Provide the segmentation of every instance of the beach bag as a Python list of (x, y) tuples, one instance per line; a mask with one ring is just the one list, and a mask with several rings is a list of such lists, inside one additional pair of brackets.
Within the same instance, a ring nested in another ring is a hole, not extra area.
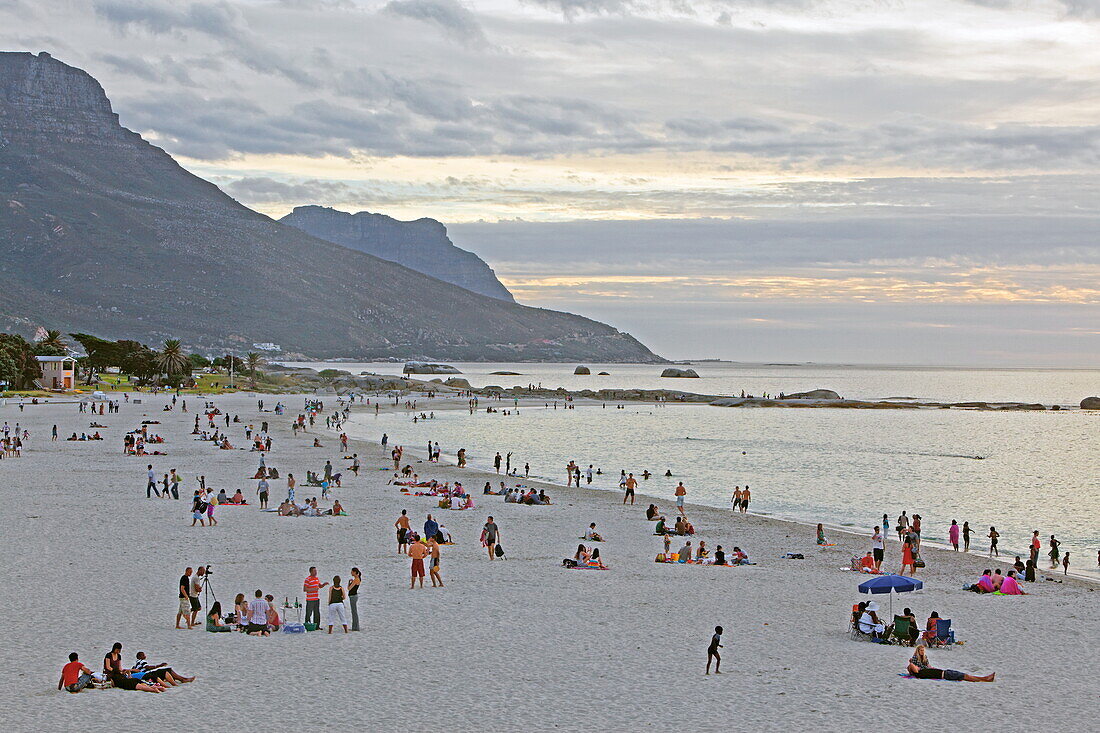
[(291, 634), (306, 633), (306, 628), (303, 624), (295, 622), (288, 622), (283, 624), (283, 633)]
[(925, 568), (926, 566), (925, 561), (919, 556), (914, 557), (914, 568)]
[(317, 623), (307, 622), (304, 626), (305, 631), (314, 631), (318, 630), (319, 626)]
[(496, 544), (495, 547), (495, 556), (499, 558), (503, 558), (505, 556), (505, 552), (500, 544)]
[(657, 562), (661, 563), (666, 562), (666, 557), (665, 553), (661, 552), (663, 553), (658, 553), (655, 559), (655, 562)]

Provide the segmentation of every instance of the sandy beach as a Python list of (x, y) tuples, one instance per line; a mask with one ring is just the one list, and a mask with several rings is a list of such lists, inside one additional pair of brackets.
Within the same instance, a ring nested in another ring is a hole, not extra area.
[[(2, 548), (9, 560), (0, 607), (9, 627), (4, 682), (7, 730), (141, 730), (181, 727), (212, 731), (230, 726), (447, 730), (812, 729), (901, 726), (912, 729), (1085, 730), (1100, 714), (1096, 691), (1100, 598), (1094, 584), (1072, 578), (1026, 584), (1027, 597), (981, 596), (961, 590), (989, 566), (984, 554), (925, 550), (924, 591), (894, 598), (894, 611), (910, 605), (921, 624), (932, 610), (952, 620), (962, 647), (928, 651), (933, 666), (998, 676), (994, 684), (914, 680), (901, 677), (911, 649), (851, 641), (846, 626), (862, 575), (840, 569), (870, 548), (869, 538), (831, 532), (832, 548), (817, 548), (812, 527), (689, 504), (688, 515), (708, 547), (739, 545), (758, 565), (726, 568), (653, 563), (663, 544), (644, 517), (647, 496), (624, 508), (618, 494), (545, 485), (555, 503), (548, 507), (521, 506), (479, 493), (489, 475), (444, 464), (413, 463), (421, 477), (464, 481), (478, 506), (465, 512), (439, 510), (435, 498), (407, 496), (388, 484), (393, 465), (377, 442), (351, 441), (364, 466), (358, 478), (344, 469), (342, 488), (334, 490), (349, 517), (282, 518), (250, 506), (217, 508), (217, 527), (190, 527), (189, 498), (201, 473), (213, 488), (240, 489), (254, 503), (258, 453), (221, 450), (190, 435), (202, 396), (186, 396), (189, 412), (161, 410), (170, 397), (142, 395), (143, 405), (122, 404), (120, 414), (90, 416), (72, 402), (0, 407), (0, 419), (32, 432), (22, 458), (0, 460), (5, 519)], [(308, 567), (315, 564), (323, 581), (361, 567), (360, 633), (253, 636), (174, 630), (177, 579), (186, 566), (213, 565), (212, 589), (225, 608), (239, 592), (301, 598)], [(321, 492), (300, 486), (307, 470), (350, 465), (322, 418), (311, 432), (292, 436), (289, 421), (302, 410), (304, 397), (260, 395), (269, 409), (280, 399), (289, 407), (285, 416), (257, 412), (256, 394), (214, 397), (221, 410), (241, 417), (228, 431), (236, 447), (244, 446), (243, 426), (269, 420), (274, 444), (266, 463), (299, 478), (298, 499)], [(96, 671), (114, 641), (123, 642), (125, 665), (139, 649), (199, 680), (159, 695), (109, 689), (70, 694), (55, 690), (60, 670), (71, 650)], [(409, 560), (396, 552), (393, 523), (403, 508), (418, 529), (429, 512), (442, 520), (457, 542), (443, 549), (443, 589), (409, 590)], [(608, 571), (568, 571), (561, 567), (590, 522), (597, 522)], [(123, 456), (122, 435), (145, 419), (158, 421), (167, 456)], [(145, 464), (162, 474), (175, 467), (183, 477), (181, 501), (145, 499)], [(490, 513), (499, 524), (509, 560), (490, 563), (477, 538)], [(703, 676), (707, 644), (715, 624), (725, 626), (722, 676)], [(65, 442), (95, 420), (105, 425), (102, 442)], [(889, 538), (885, 568), (898, 569), (897, 534)], [(272, 507), (285, 495), (285, 479), (272, 481)], [(653, 500), (669, 518), (675, 511), (671, 495)], [(766, 508), (766, 486), (754, 486), (756, 508)], [(787, 552), (804, 553), (805, 560), (780, 559)], [(49, 441), (55, 423), (62, 440)]]

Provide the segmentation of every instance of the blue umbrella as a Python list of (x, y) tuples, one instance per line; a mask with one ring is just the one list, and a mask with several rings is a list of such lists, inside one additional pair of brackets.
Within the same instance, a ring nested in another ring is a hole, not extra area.
[(890, 594), (890, 612), (892, 617), (892, 596), (893, 592), (901, 593), (914, 591), (923, 588), (923, 582), (911, 577), (896, 575), (885, 575), (876, 577), (859, 584), (858, 589), (860, 593), (869, 594)]

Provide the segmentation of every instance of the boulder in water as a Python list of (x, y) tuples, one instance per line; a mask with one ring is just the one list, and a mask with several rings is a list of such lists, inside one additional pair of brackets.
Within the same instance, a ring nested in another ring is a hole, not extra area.
[(1100, 410), (1100, 397), (1094, 396), (1083, 398), (1080, 404), (1081, 409)]
[(818, 389), (805, 392), (784, 395), (786, 399), (800, 399), (823, 400), (839, 400), (842, 398), (835, 391), (824, 389)]
[(415, 361), (410, 361), (405, 363), (403, 373), (408, 374), (460, 374), (461, 372), (453, 366), (445, 364), (431, 363)]
[(490, 375), (497, 375), (514, 376), (521, 375), (521, 373), (510, 371), (495, 371), (490, 373)]
[(580, 365), (574, 369), (574, 375), (590, 375), (591, 373), (590, 369), (586, 366)]
[(663, 371), (660, 376), (670, 378), (699, 378), (699, 375), (692, 369), (670, 368), (663, 369)]
[(605, 371), (600, 371), (597, 376), (610, 376), (610, 373)]

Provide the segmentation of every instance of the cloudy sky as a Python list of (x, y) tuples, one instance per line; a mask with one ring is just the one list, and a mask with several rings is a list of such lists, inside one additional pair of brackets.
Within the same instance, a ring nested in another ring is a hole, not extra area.
[(671, 358), (716, 356), (744, 360), (1098, 366), (1100, 356), (1100, 0), (214, 0), (0, 0), (0, 48), (44, 51), (90, 72), (104, 85), (122, 121), (243, 202), (275, 217), (307, 202), (446, 222), (456, 243), (483, 256), (523, 303), (574, 311), (612, 322)]

